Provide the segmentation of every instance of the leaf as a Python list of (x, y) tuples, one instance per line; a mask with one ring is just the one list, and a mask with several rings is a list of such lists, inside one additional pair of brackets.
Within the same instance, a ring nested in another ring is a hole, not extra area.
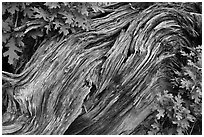
[(2, 33), (2, 42), (4, 43), (8, 42), (7, 41), (10, 37), (10, 33)]
[(181, 80), (181, 86), (179, 87), (184, 88), (186, 89), (189, 90), (192, 88), (193, 84), (190, 80), (182, 79)]
[(192, 115), (191, 114), (187, 114), (187, 117), (186, 117), (189, 121), (194, 122), (196, 118)]
[(82, 3), (81, 12), (82, 15), (84, 15), (88, 16), (89, 13), (88, 10), (86, 3)]
[(193, 81), (196, 81), (196, 75), (189, 69), (191, 68), (185, 67), (184, 66), (185, 73), (184, 71), (184, 75), (186, 75), (190, 76)]
[(32, 8), (28, 7), (26, 8), (25, 8), (24, 12), (24, 16), (26, 16), (27, 14), (28, 18), (33, 18), (34, 16), (34, 10), (33, 12)]
[(15, 11), (19, 11), (19, 5), (20, 3), (15, 2), (11, 2), (11, 4), (10, 8), (7, 9), (7, 11), (13, 15), (15, 12)]
[(25, 5), (29, 5), (33, 2), (25, 2)]
[(156, 135), (157, 131), (158, 130), (150, 130), (152, 131), (148, 131), (148, 135)]
[(175, 116), (177, 119), (177, 120), (181, 120), (182, 118), (182, 114), (180, 113), (176, 113)]
[(55, 24), (54, 30), (55, 29), (56, 29), (60, 28), (63, 24), (63, 22), (59, 20), (56, 20), (52, 23), (54, 24)]
[(195, 53), (191, 51), (190, 52), (190, 56), (195, 56)]
[(76, 25), (76, 26), (80, 27), (84, 30), (89, 30), (90, 29), (90, 25), (86, 17), (85, 17), (81, 15), (76, 13), (75, 16), (76, 17), (74, 21), (75, 21)]
[(73, 18), (74, 17), (70, 14), (69, 14), (65, 17), (67, 17), (65, 21), (65, 23), (70, 24), (74, 21), (72, 20)]
[(96, 2), (90, 2), (91, 6), (91, 7), (94, 11), (95, 12), (100, 12), (104, 13), (104, 9), (98, 6)]
[[(202, 59), (201, 55), (198, 55), (198, 61), (199, 62), (195, 63), (190, 60), (187, 61), (189, 62), (187, 62), (189, 66), (191, 66), (199, 70), (203, 69), (201, 68), (202, 66)], [(200, 57), (199, 58), (199, 56), (200, 56)]]
[(5, 32), (10, 32), (11, 31), (11, 27), (13, 24), (12, 19), (10, 17), (8, 18), (4, 21), (2, 21), (2, 25), (4, 33)]
[(181, 76), (181, 72), (180, 72), (176, 70), (174, 70), (174, 72), (176, 75)]
[(27, 3), (23, 2), (21, 4), (22, 11), (24, 11), (26, 8), (26, 4)]
[(59, 32), (64, 34), (65, 35), (69, 34), (69, 32), (70, 26), (68, 25), (63, 25), (62, 27), (61, 25)]
[(46, 29), (46, 30), (47, 35), (50, 29), (51, 31), (51, 24), (50, 23), (44, 26)]
[(164, 135), (175, 135), (176, 131), (176, 129), (174, 128), (167, 127), (163, 130), (165, 131)]
[(199, 116), (197, 117), (202, 116), (202, 104), (200, 102), (199, 104), (193, 103), (195, 104), (191, 104), (190, 106), (193, 110), (193, 114), (194, 113), (196, 117)]
[(56, 8), (60, 8), (60, 6), (58, 2), (47, 2), (43, 5), (49, 6), (47, 7), (51, 9)]
[(159, 92), (157, 95), (158, 95), (157, 101), (158, 100), (161, 104), (165, 104), (167, 102), (171, 101), (173, 99), (173, 95), (170, 93), (168, 93), (168, 90), (164, 90), (163, 95)]
[(198, 60), (196, 66), (200, 67), (201, 69), (202, 65), (202, 57), (201, 53), (198, 57)]
[(177, 131), (178, 135), (184, 135), (183, 132), (182, 128), (177, 128)]
[(25, 46), (22, 40), (22, 37), (17, 37), (16, 41), (19, 47), (24, 47)]
[[(25, 24), (29, 21), (28, 18), (24, 17), (26, 18), (22, 18), (21, 20), (21, 24)], [(25, 15), (24, 14), (24, 16), (25, 16)], [(16, 29), (16, 28), (15, 27), (15, 29)]]
[(150, 126), (154, 129), (158, 130), (159, 132), (160, 127), (159, 123), (156, 122), (154, 123)]
[(35, 18), (42, 18), (46, 21), (50, 21), (48, 19), (49, 16), (48, 12), (47, 12), (40, 7), (38, 8), (34, 7), (33, 10), (33, 11), (38, 14), (34, 15)]
[(183, 102), (184, 102), (181, 96), (179, 95), (178, 95), (175, 97), (176, 105), (181, 107)]
[(182, 119), (180, 122), (179, 126), (185, 129), (189, 129), (187, 128), (190, 127), (189, 123), (187, 119)]
[(61, 18), (65, 19), (65, 23), (69, 24), (73, 23), (74, 17), (71, 12), (60, 12), (58, 13), (64, 16)]
[(182, 50), (180, 52), (182, 56), (190, 57), (189, 56), (186, 52), (185, 52)]
[(165, 110), (163, 109), (159, 109), (156, 111), (160, 112), (156, 115), (157, 119), (161, 119), (159, 118), (164, 117), (164, 114)]
[(50, 21), (53, 21), (56, 17), (57, 19), (57, 12), (53, 13), (48, 17)]
[(8, 6), (3, 2), (2, 5), (2, 15), (4, 15)]
[(173, 98), (173, 95), (171, 93), (167, 93), (170, 92), (168, 90), (164, 90), (164, 97), (171, 99)]
[(65, 6), (69, 7), (70, 8), (71, 7), (70, 2), (63, 2)]
[(4, 58), (5, 57), (8, 56), (8, 63), (12, 65), (14, 63), (14, 59), (18, 59), (19, 57), (16, 53), (15, 51), (22, 52), (22, 50), (15, 45), (15, 39), (13, 38), (12, 37), (6, 45), (6, 47), (9, 47), (9, 50), (3, 53)]
[(191, 93), (191, 98), (195, 100), (195, 103), (199, 104), (198, 103), (200, 102), (202, 95), (201, 89), (197, 87), (196, 89), (197, 90)]

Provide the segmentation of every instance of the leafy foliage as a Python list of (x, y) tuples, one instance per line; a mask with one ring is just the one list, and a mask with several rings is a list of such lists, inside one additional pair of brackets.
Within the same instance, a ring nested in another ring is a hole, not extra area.
[[(36, 40), (44, 36), (48, 35), (48, 36), (54, 32), (56, 34), (60, 34), (67, 35), (71, 33), (75, 33), (79, 31), (87, 31), (91, 29), (90, 24), (91, 16), (96, 13), (101, 12), (105, 12), (103, 7), (112, 3), (100, 2), (95, 3), (91, 2), (88, 3), (84, 2), (26, 2), (3, 2), (2, 5), (2, 11), (3, 19), (2, 23), (3, 29), (2, 37), (3, 41), (3, 47), (8, 49), (3, 55), (4, 57), (8, 56), (8, 63), (12, 65), (16, 64), (15, 62), (24, 51), (25, 45), (23, 41), (29, 37), (31, 37)], [(19, 52), (17, 55), (16, 51)], [(28, 53), (23, 53), (26, 54)]]
[(200, 134), (201, 130), (198, 124), (196, 129), (195, 127), (197, 123), (201, 123), (202, 119), (202, 101), (201, 78), (201, 46), (190, 49), (190, 52), (187, 52), (181, 49), (180, 53), (187, 61), (187, 65), (182, 68), (182, 71), (175, 71), (176, 77), (171, 80), (172, 88), (178, 91), (175, 93), (166, 90), (162, 93), (158, 93), (157, 98), (157, 102), (153, 110), (156, 111), (154, 122), (153, 121), (149, 129), (148, 134), (160, 135), (163, 134), (169, 134), (173, 135), (177, 134), (181, 135), (186, 134)]
[(19, 57), (15, 51), (21, 52), (21, 49), (17, 47), (19, 46), (15, 46), (15, 42), (16, 43), (14, 38), (10, 38), (6, 46), (7, 47), (8, 45), (9, 50), (2, 54), (5, 56), (9, 56), (9, 58), (8, 63), (13, 64), (13, 60), (16, 59), (20, 58)]

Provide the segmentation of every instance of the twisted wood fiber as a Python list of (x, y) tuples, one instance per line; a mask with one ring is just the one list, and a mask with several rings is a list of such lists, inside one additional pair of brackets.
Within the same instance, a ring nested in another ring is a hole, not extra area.
[(79, 33), (60, 38), (57, 36), (43, 42), (30, 60), (21, 74), (11, 74), (3, 71), (3, 79), (12, 85), (9, 93), (9, 106), (6, 113), (3, 116), (3, 134), (103, 134), (129, 134), (151, 113), (151, 109), (154, 102), (156, 93), (160, 92), (168, 88), (168, 80), (175, 69), (183, 66), (176, 55), (180, 48), (196, 46), (201, 35), (201, 14), (197, 13), (193, 8), (183, 7), (177, 4), (174, 5), (165, 3), (153, 5), (148, 8), (143, 10), (135, 9), (125, 6), (117, 9), (113, 12), (104, 17), (94, 19), (91, 25), (92, 29), (88, 32)]

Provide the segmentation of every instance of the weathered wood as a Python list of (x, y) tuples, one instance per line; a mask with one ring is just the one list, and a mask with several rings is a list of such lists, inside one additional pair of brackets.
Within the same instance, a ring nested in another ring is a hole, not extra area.
[(7, 109), (3, 116), (3, 134), (106, 134), (131, 134), (139, 125), (151, 112), (152, 104), (153, 106), (156, 93), (166, 89), (169, 76), (162, 72), (171, 71), (167, 68), (173, 68), (180, 65), (175, 55), (181, 46), (195, 46), (198, 39), (201, 35), (201, 25), (202, 23), (201, 14), (196, 13), (196, 10), (183, 7), (178, 4), (164, 4), (155, 4), (145, 9), (131, 8), (130, 5), (125, 5), (116, 9), (104, 17), (94, 19), (91, 25), (92, 31), (74, 34), (64, 37), (56, 36), (50, 39), (45, 40), (39, 47), (21, 74), (12, 74), (5, 72), (1, 73), (4, 82), (9, 84), (3, 88), (4, 92), (4, 96), (8, 97)]

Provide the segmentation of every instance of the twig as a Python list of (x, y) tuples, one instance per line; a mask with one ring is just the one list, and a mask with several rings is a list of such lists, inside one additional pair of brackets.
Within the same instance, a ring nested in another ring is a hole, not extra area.
[(17, 27), (18, 19), (19, 17), (17, 16), (19, 16), (18, 11), (17, 11), (16, 15), (17, 13), (16, 17), (17, 15), (15, 23), (15, 29)]
[(196, 122), (197, 121), (195, 121), (192, 128), (191, 127), (190, 135), (191, 135)]

